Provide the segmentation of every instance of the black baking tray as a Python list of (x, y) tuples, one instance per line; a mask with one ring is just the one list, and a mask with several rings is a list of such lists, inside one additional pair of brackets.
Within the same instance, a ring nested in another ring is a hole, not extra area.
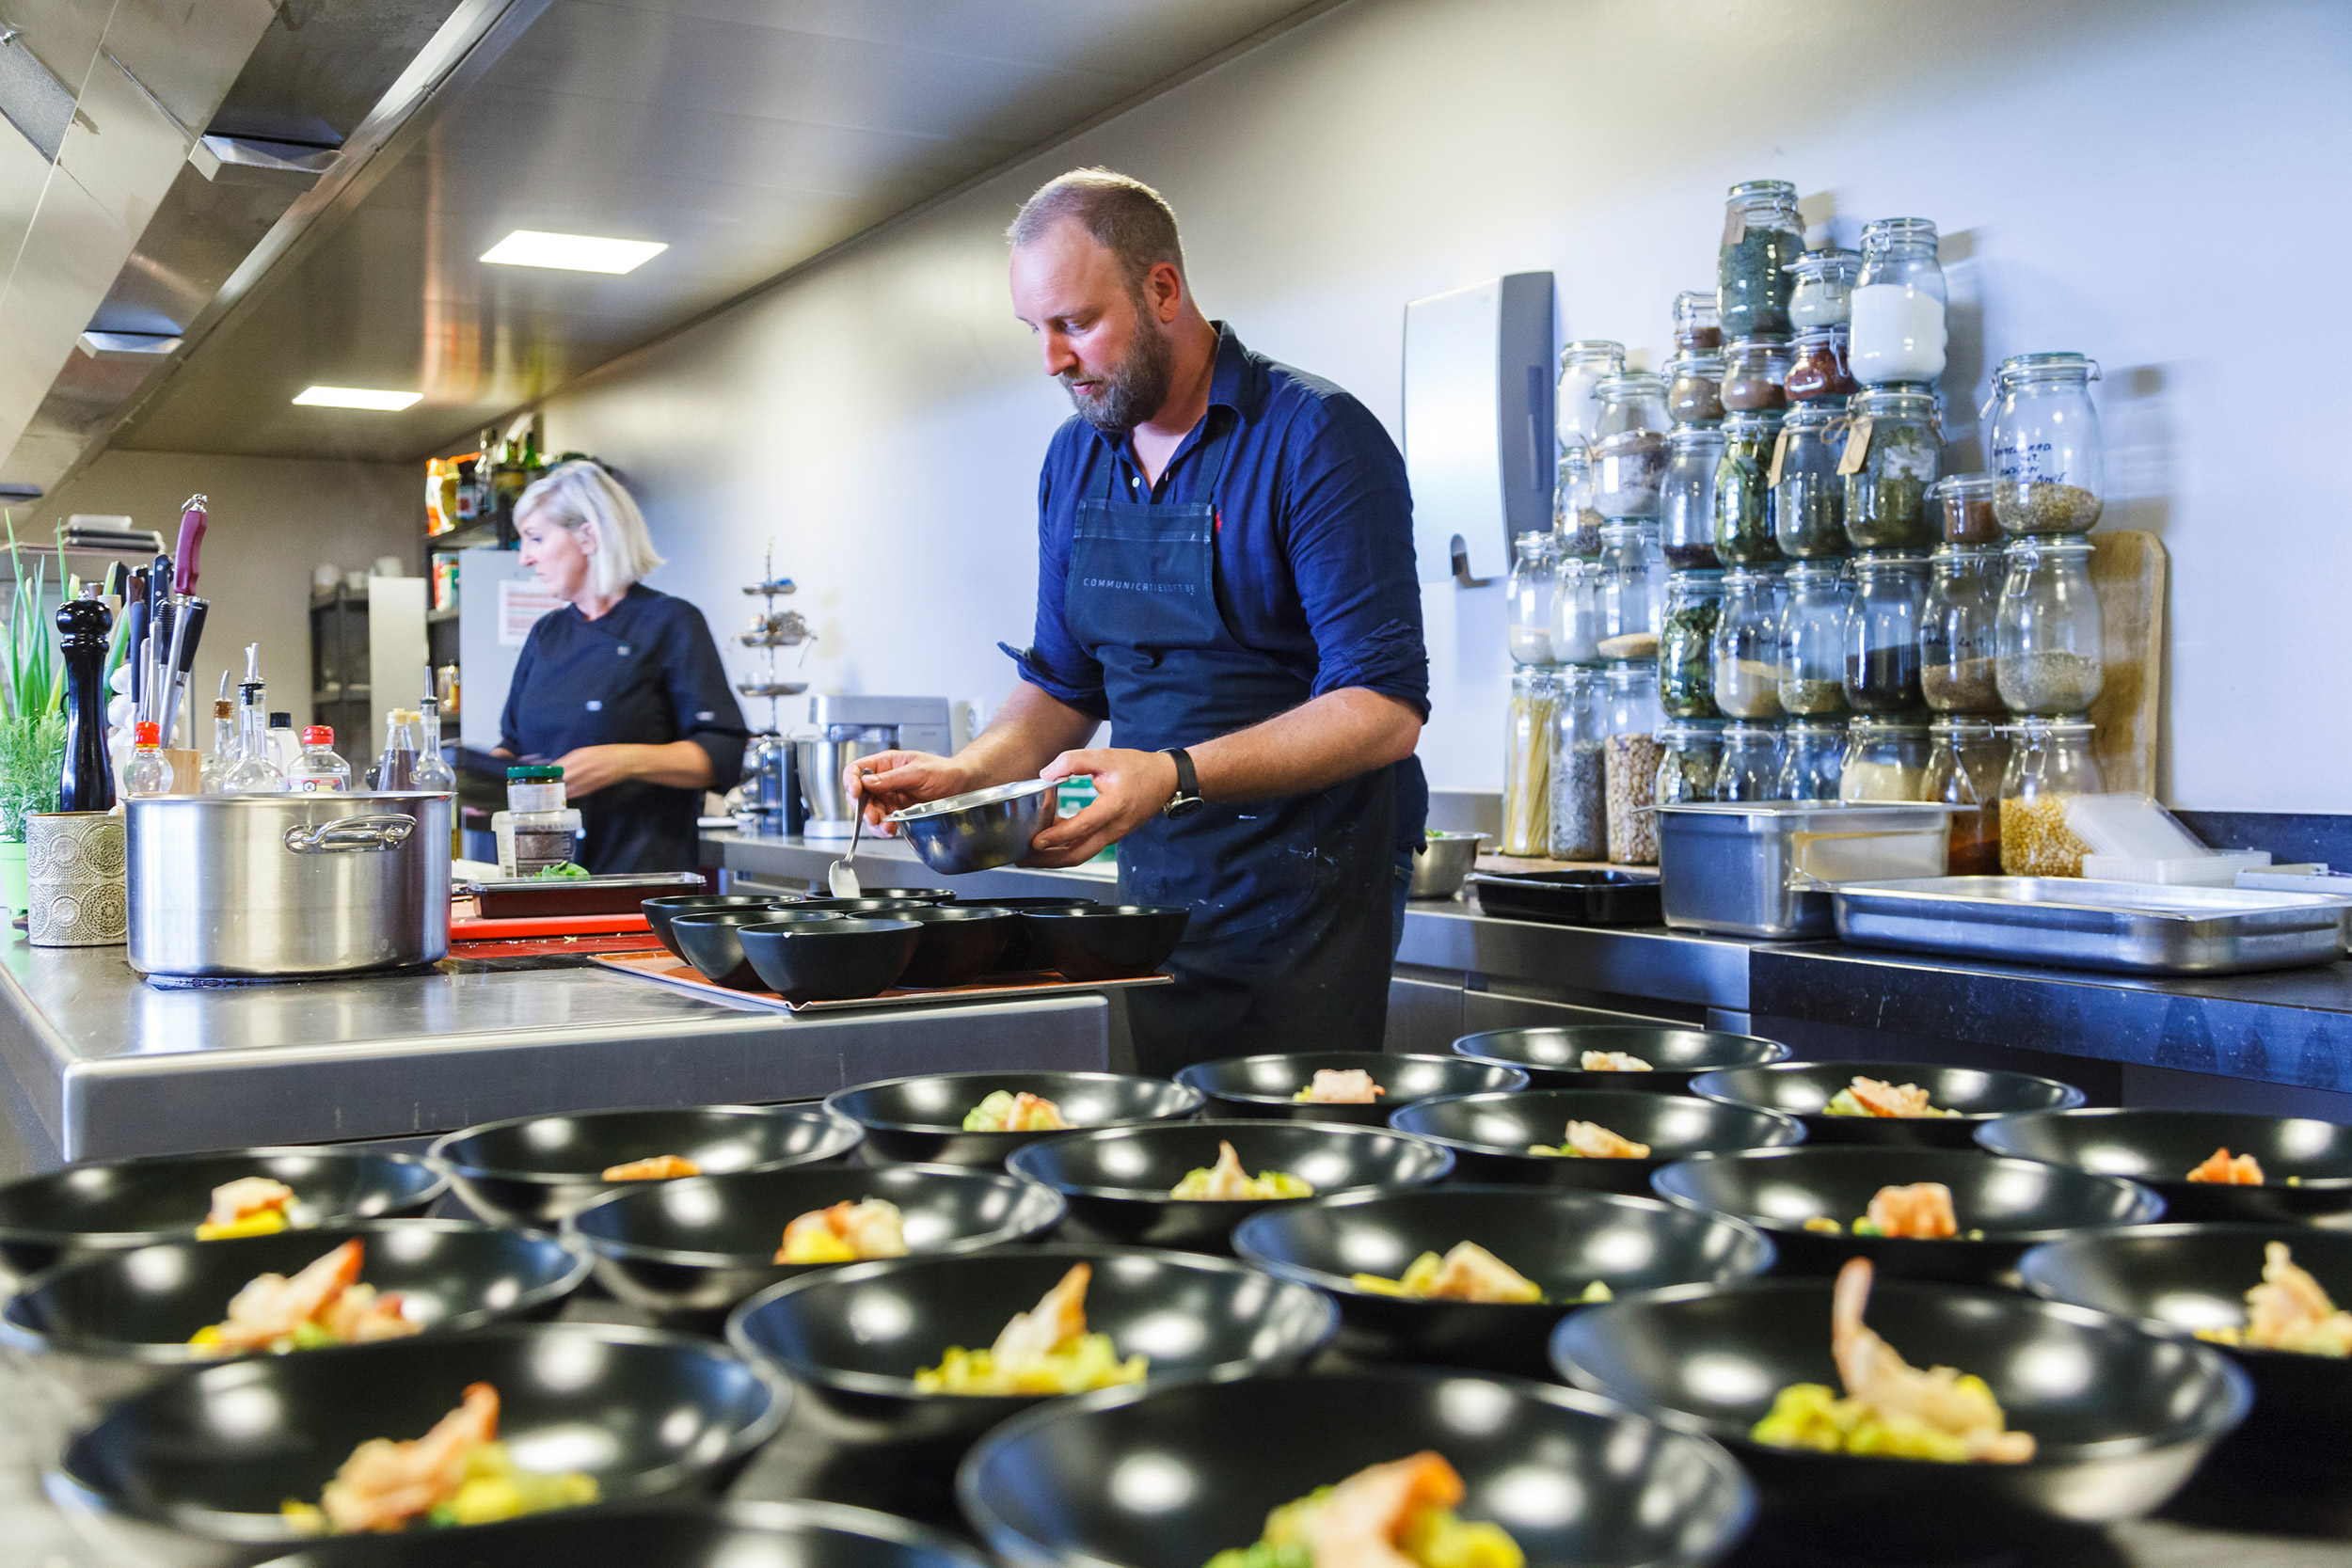
[(1475, 891), (1482, 912), (1494, 917), (1578, 926), (1656, 926), (1662, 922), (1660, 877), (1654, 873), (1594, 869), (1581, 869), (1556, 872), (1474, 873), (1465, 880)]
[(705, 890), (705, 879), (698, 873), (654, 873), (578, 878), (519, 879), (461, 884), (453, 891), (461, 894), (469, 892), (476, 897), (479, 918), (491, 919), (639, 913), (645, 898), (697, 894)]

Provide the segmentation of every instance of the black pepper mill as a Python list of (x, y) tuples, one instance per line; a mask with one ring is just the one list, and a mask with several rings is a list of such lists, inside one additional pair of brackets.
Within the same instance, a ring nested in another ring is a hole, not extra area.
[(89, 584), (83, 589), (84, 597), (64, 602), (56, 612), (67, 684), (65, 744), (61, 774), (60, 811), (103, 812), (112, 809), (117, 797), (105, 742), (106, 690), (104, 670), (113, 617), (100, 594), (103, 585)]

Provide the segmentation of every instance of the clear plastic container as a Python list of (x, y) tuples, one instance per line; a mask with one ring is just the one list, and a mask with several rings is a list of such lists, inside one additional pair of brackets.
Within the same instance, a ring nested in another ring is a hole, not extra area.
[(1932, 221), (1915, 218), (1889, 218), (1867, 224), (1862, 236), (1862, 265), (1851, 305), (1851, 362), (1856, 379), (1867, 386), (1908, 385), (1924, 387), (1936, 381), (1947, 368), (1947, 285), (1938, 259), (1938, 236)]
[(2078, 795), (2064, 802), (2066, 825), (2090, 848), (2083, 860), (2082, 874), (2089, 879), (2181, 885), (2234, 886), (2237, 871), (2269, 865), (2272, 857), (2265, 851), (2225, 851), (2206, 847), (2149, 795), (2125, 792)]
[(1927, 801), (1977, 808), (1951, 814), (1947, 872), (1952, 876), (1996, 875), (2001, 871), (1999, 804), (2001, 785), (2010, 748), (2001, 726), (1989, 720), (1945, 715), (1929, 725), (1930, 748), (1920, 798)]
[(1721, 717), (1714, 695), (1713, 649), (1723, 606), (1724, 573), (1717, 571), (1680, 571), (1669, 573), (1658, 654), (1660, 701), (1664, 713), (1673, 719), (1706, 720)]
[(1711, 570), (1720, 565), (1713, 536), (1713, 506), (1716, 473), (1724, 447), (1724, 437), (1717, 428), (1682, 426), (1669, 435), (1667, 465), (1661, 490), (1661, 546), (1667, 565), (1675, 570)]
[(1604, 673), (1606, 729), (1605, 774), (1608, 827), (1608, 858), (1613, 863), (1655, 864), (1658, 858), (1656, 817), (1651, 810), (1661, 748), (1656, 735), (1665, 721), (1659, 699), (1655, 664), (1622, 662), (1611, 665)]
[(2086, 714), (2104, 688), (2103, 628), (2098, 600), (2088, 572), (2092, 546), (2085, 539), (2020, 539), (2007, 546), (2007, 568), (1997, 608), (1996, 683), (2001, 701), (2012, 713), (2058, 716)]
[(1590, 451), (1581, 444), (1562, 449), (1556, 470), (1553, 517), (1555, 533), (1563, 559), (1591, 560), (1597, 556), (1600, 546), (1599, 531), (1604, 520), (1593, 504)]
[(1721, 610), (1712, 640), (1712, 686), (1715, 705), (1728, 718), (1752, 721), (1779, 719), (1785, 714), (1779, 692), (1787, 669), (1784, 637), (1784, 582), (1780, 571), (1767, 568), (1732, 568), (1722, 575)]
[(1922, 706), (1919, 638), (1926, 594), (1926, 560), (1921, 556), (1891, 554), (1857, 556), (1850, 564), (1854, 588), (1847, 620), (1844, 678), (1847, 705), (1858, 714), (1905, 714)]
[(1922, 800), (1931, 743), (1929, 725), (1923, 718), (1861, 716), (1849, 722), (1838, 797), (1844, 803)]
[(1831, 801), (1839, 800), (1846, 725), (1836, 720), (1798, 719), (1787, 722), (1781, 729), (1781, 767), (1775, 797), (1783, 800)]
[(2103, 444), (2099, 419), (2087, 387), (2100, 376), (2097, 363), (2076, 353), (2041, 353), (2010, 356), (1996, 368), (1991, 428), (1995, 518), (2005, 532), (2019, 536), (2070, 535), (2089, 532), (2104, 512)]
[(1515, 541), (1515, 559), (1507, 585), (1506, 646), (1516, 664), (1549, 666), (1557, 663), (1553, 643), (1560, 583), (1559, 564), (1555, 536), (1549, 532), (1531, 531), (1519, 534)]
[(492, 814), (492, 829), (502, 875), (508, 878), (530, 878), (548, 867), (574, 861), (582, 826), (581, 814), (575, 808), (552, 811), (517, 813), (509, 810)]
[(1719, 354), (1681, 356), (1667, 361), (1662, 371), (1668, 384), (1666, 404), (1669, 416), (1677, 428), (1718, 424), (1725, 415), (1720, 392), (1724, 369)]
[(1665, 384), (1657, 375), (1645, 372), (1629, 372), (1603, 380), (1597, 388), (1601, 406), (1593, 440), (1594, 505), (1606, 519), (1648, 519), (1658, 515), (1660, 487), (1666, 467), (1668, 419)]
[(1713, 533), (1716, 555), (1724, 565), (1757, 565), (1777, 563), (1782, 559), (1773, 536), (1768, 485), (1771, 456), (1784, 421), (1778, 412), (1755, 412), (1728, 415), (1722, 429), (1724, 446), (1715, 475)]
[(1722, 351), (1723, 377), (1718, 396), (1726, 414), (1785, 409), (1790, 398), (1786, 385), (1794, 362), (1792, 350), (1785, 337), (1736, 339)]
[(1920, 632), (1921, 689), (1927, 706), (1940, 713), (1996, 715), (2005, 711), (1995, 674), (2000, 590), (2003, 573), (1999, 551), (1987, 546), (1938, 546), (1930, 562), (1931, 576)]
[(1578, 341), (1566, 343), (1561, 350), (1556, 392), (1556, 426), (1558, 442), (1563, 449), (1589, 445), (1597, 430), (1600, 408), (1596, 389), (1603, 379), (1622, 372), (1626, 361), (1623, 344), (1607, 341)]
[(1570, 559), (1561, 563), (1551, 645), (1556, 661), (1564, 665), (1596, 665), (1601, 661), (1597, 649), (1599, 635), (1599, 568), (1597, 562)]
[(1712, 721), (1674, 721), (1664, 724), (1657, 734), (1661, 752), (1653, 800), (1659, 805), (1711, 801), (1720, 763), (1723, 723)]
[(1549, 849), (1549, 769), (1557, 705), (1564, 687), (1558, 673), (1531, 665), (1514, 670), (1507, 716), (1501, 854), (1521, 857), (1545, 857)]
[(1788, 308), (1792, 329), (1799, 331), (1813, 327), (1848, 325), (1851, 311), (1851, 293), (1861, 259), (1856, 251), (1835, 248), (1809, 250), (1788, 265), (1794, 282)]
[(1779, 799), (1782, 766), (1780, 727), (1771, 724), (1734, 721), (1727, 723), (1722, 733), (1722, 750), (1716, 781), (1715, 799), (1720, 801), (1749, 802)]
[(2066, 803), (2076, 796), (2102, 792), (2103, 783), (2090, 747), (2095, 726), (2085, 721), (2028, 718), (2008, 727), (2012, 743), (2001, 787), (2000, 816), (2001, 865), (2006, 875), (2028, 877), (2077, 877), (2090, 847), (2066, 823)]
[(1822, 560), (1845, 557), (1850, 547), (1844, 526), (1844, 481), (1836, 469), (1846, 440), (1846, 409), (1843, 398), (1825, 398), (1792, 407), (1783, 424), (1776, 450), (1778, 479), (1770, 485), (1770, 512), (1774, 541), (1781, 554), (1792, 560)]
[(1780, 691), (1782, 709), (1793, 718), (1841, 718), (1849, 711), (1844, 688), (1847, 626), (1851, 591), (1843, 562), (1800, 562), (1786, 570), (1782, 635), (1784, 667)]
[(1849, 403), (1850, 433), (1838, 467), (1846, 482), (1844, 521), (1849, 543), (1854, 550), (1925, 550), (1937, 541), (1941, 523), (1930, 511), (1926, 496), (1937, 478), (1943, 439), (1933, 397), (1920, 390), (1871, 388), (1855, 395)]
[(1549, 779), (1549, 852), (1551, 859), (1568, 861), (1600, 861), (1607, 854), (1606, 736), (1601, 675), (1597, 670), (1575, 668), (1563, 672), (1561, 691), (1554, 711)]
[(1796, 186), (1785, 181), (1762, 180), (1734, 184), (1727, 193), (1725, 223), (1719, 248), (1717, 294), (1722, 330), (1731, 339), (1790, 331), (1788, 306), (1795, 281), (1788, 269), (1804, 252), (1804, 225), (1798, 212)]

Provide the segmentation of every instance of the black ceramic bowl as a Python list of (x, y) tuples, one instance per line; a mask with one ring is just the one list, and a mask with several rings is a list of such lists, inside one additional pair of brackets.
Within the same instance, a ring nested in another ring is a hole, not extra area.
[[(1370, 1052), (1320, 1052), (1247, 1056), (1195, 1064), (1179, 1070), (1175, 1080), (1205, 1095), (1211, 1117), (1253, 1117), (1386, 1126), (1393, 1110), (1434, 1097), (1524, 1089), (1528, 1077), (1522, 1069), (1451, 1056)], [(1371, 1104), (1300, 1103), (1292, 1097), (1311, 1085), (1317, 1070), (1366, 1069), (1384, 1093)]]
[[(1451, 1186), (1305, 1202), (1257, 1215), (1235, 1229), (1235, 1253), (1283, 1276), (1330, 1291), (1339, 1303), (1345, 1348), (1354, 1354), (1477, 1368), (1539, 1377), (1549, 1375), (1548, 1343), (1554, 1325), (1597, 1280), (1619, 1296), (1682, 1284), (1732, 1282), (1759, 1274), (1772, 1261), (1772, 1243), (1747, 1225), (1640, 1197), (1514, 1186)], [(1395, 1279), (1422, 1253), (1443, 1254), (1462, 1242), (1473, 1242), (1544, 1288), (1545, 1303), (1523, 1305), (1400, 1298), (1361, 1290), (1351, 1281), (1358, 1273)]]
[(742, 927), (737, 934), (759, 985), (794, 1003), (869, 998), (900, 982), (916, 951), (923, 928), (908, 917), (923, 911), (904, 909), (877, 918), (836, 917), (801, 921), (787, 920)]
[(565, 1221), (564, 1232), (592, 1254), (598, 1281), (617, 1297), (675, 1324), (710, 1327), (748, 1296), (781, 1280), (840, 1265), (776, 1263), (773, 1259), (790, 1220), (838, 1202), (882, 1197), (902, 1210), (906, 1243), (912, 1255), (961, 1254), (1039, 1238), (1059, 1222), (1066, 1209), (1059, 1196), (1037, 1184), (1000, 1174), (931, 1164), (879, 1167), (817, 1167), (687, 1180), (619, 1192), (579, 1211)]
[(1392, 1369), (1343, 1375), (1273, 1377), (1119, 1390), (1053, 1402), (998, 1427), (976, 1446), (958, 1474), (958, 1495), (973, 1528), (1002, 1559), (1027, 1568), (1057, 1562), (1143, 1568), (1200, 1568), (1218, 1552), (1257, 1542), (1269, 1511), (1369, 1466), (1431, 1449), (1448, 1459), (1466, 1483), (1463, 1515), (1502, 1525), (1535, 1564), (1691, 1565), (1718, 1561), (1749, 1526), (1754, 1493), (1718, 1445), (1558, 1386), (1421, 1369)]
[(830, 923), (843, 918), (842, 911), (768, 904), (674, 916), (671, 923), (672, 938), (681, 958), (706, 979), (728, 989), (752, 991), (769, 988), (751, 964), (739, 938), (744, 927), (763, 925)]
[(993, 1091), (1029, 1092), (1054, 1101), (1071, 1129), (1088, 1130), (1187, 1118), (1201, 1108), (1201, 1095), (1167, 1080), (1104, 1073), (1040, 1070), (942, 1073), (883, 1081), (835, 1091), (824, 1103), (865, 1127), (866, 1158), (1000, 1168), (1010, 1151), (1030, 1143), (1061, 1135), (1059, 1132), (964, 1132), (963, 1117)]
[[(1586, 1025), (1502, 1029), (1468, 1035), (1454, 1041), (1454, 1053), (1474, 1060), (1495, 1062), (1526, 1069), (1534, 1088), (1641, 1091), (1684, 1095), (1696, 1074), (1725, 1069), (1763, 1065), (1788, 1057), (1788, 1046), (1757, 1037), (1670, 1024), (1650, 1025)], [(1622, 1052), (1650, 1064), (1650, 1072), (1586, 1071), (1579, 1065), (1587, 1052)]]
[(1002, 967), (1004, 949), (1023, 919), (1017, 912), (989, 905), (940, 905), (898, 911), (891, 918), (914, 922), (918, 927), (918, 940), (899, 982), (908, 986), (948, 987), (966, 985)]
[(2116, 1319), (2017, 1294), (1881, 1279), (1870, 1294), (1864, 1322), (1915, 1367), (1949, 1366), (1984, 1378), (2013, 1428), (2034, 1435), (2038, 1452), (2026, 1464), (1946, 1463), (1755, 1445), (1746, 1435), (1784, 1386), (1806, 1381), (1843, 1390), (1832, 1358), (1829, 1280), (1772, 1279), (1725, 1288), (1687, 1288), (1586, 1310), (1565, 1319), (1553, 1338), (1553, 1363), (1571, 1383), (1642, 1408), (1691, 1418), (1736, 1452), (1762, 1493), (1766, 1529), (1787, 1545), (1829, 1546), (1836, 1561), (1867, 1562), (1925, 1551), (1961, 1553), (2013, 1544), (2041, 1520), (2101, 1523), (2149, 1513), (2180, 1486), (2217, 1440), (2244, 1418), (2249, 1398), (2245, 1377), (2209, 1347), (2148, 1334)]
[(1022, 915), (1032, 952), (1040, 963), (1076, 982), (1141, 976), (1156, 972), (1173, 954), (1188, 924), (1190, 911), (1185, 908), (1100, 904), (1068, 909), (1027, 911)]
[[(747, 1302), (728, 1321), (729, 1343), (788, 1374), (843, 1417), (881, 1427), (893, 1441), (951, 1444), (959, 1451), (990, 1427), (1043, 1401), (1047, 1396), (973, 1396), (917, 1392), (915, 1370), (937, 1366), (948, 1347), (987, 1348), (1015, 1313), (1026, 1312), (1078, 1262), (1092, 1267), (1085, 1306), (1088, 1330), (1109, 1335), (1120, 1356), (1147, 1355), (1149, 1381), (1226, 1380), (1297, 1370), (1334, 1336), (1338, 1315), (1321, 1291), (1228, 1259), (1130, 1248), (1059, 1245), (1004, 1249), (970, 1257), (906, 1259), (848, 1266), (780, 1284)], [(953, 1464), (949, 1456), (930, 1455), (927, 1468)]]
[[(1472, 1182), (1499, 1182), (1590, 1189), (1646, 1197), (1652, 1174), (1669, 1163), (1697, 1155), (1798, 1144), (1804, 1137), (1804, 1129), (1789, 1117), (1689, 1097), (1638, 1092), (1531, 1089), (1515, 1093), (1484, 1094), (1426, 1101), (1393, 1113), (1391, 1125), (1440, 1144), (1455, 1152), (1457, 1180)], [(1532, 1146), (1559, 1147), (1570, 1119), (1591, 1121), (1652, 1149), (1647, 1157), (1599, 1159), (1534, 1154)]]
[(294, 1189), (291, 1227), (304, 1228), (423, 1213), (449, 1185), (446, 1177), (414, 1155), (317, 1147), (257, 1148), (74, 1165), (0, 1185), (0, 1275), (21, 1277), (53, 1266), (69, 1256), (193, 1239), (207, 1218), (213, 1189), (236, 1179), (258, 1176), (277, 1180)]
[(69, 1445), (52, 1484), (71, 1504), (217, 1543), (294, 1544), (304, 1539), (279, 1508), (288, 1497), (313, 1501), (358, 1444), (375, 1438), (415, 1439), (460, 1403), (467, 1386), (486, 1381), (500, 1395), (499, 1434), (522, 1464), (589, 1472), (607, 1504), (719, 1491), (781, 1424), (790, 1398), (786, 1386), (723, 1346), (706, 1340), (606, 1324), (570, 1323), (501, 1326), (184, 1370), (118, 1405)]
[(1007, 1170), (1046, 1184), (1068, 1197), (1073, 1226), (1093, 1239), (1214, 1252), (1228, 1252), (1232, 1227), (1252, 1214), (1287, 1200), (1177, 1200), (1169, 1191), (1192, 1170), (1216, 1165), (1221, 1141), (1232, 1143), (1248, 1175), (1276, 1170), (1299, 1177), (1322, 1196), (1426, 1185), (1449, 1174), (1454, 1155), (1429, 1141), (1384, 1131), (1353, 1126), (1260, 1119), (1152, 1124), (1057, 1136), (1025, 1146), (1008, 1158)]
[[(960, 895), (952, 890), (933, 887), (862, 887), (858, 901), (886, 901), (925, 905), (951, 904), (959, 901)], [(829, 884), (813, 879), (809, 885), (813, 902), (824, 905), (850, 901), (832, 899)]]
[[(1028, 923), (1025, 920), (1014, 922), (999, 962), (1006, 972), (1025, 972), (1045, 968), (1045, 960), (1037, 953)], [(1081, 897), (1051, 896), (988, 898), (986, 907), (1011, 911), (1019, 914), (1041, 911), (1059, 911), (1094, 907), (1098, 900)]]
[[(2028, 1246), (2074, 1233), (2150, 1223), (2163, 1215), (2163, 1200), (2135, 1182), (2046, 1164), (1961, 1150), (1851, 1147), (1767, 1150), (1681, 1162), (1660, 1170), (1652, 1181), (1660, 1196), (1701, 1210), (1743, 1219), (1773, 1239), (1782, 1274), (1830, 1275), (1853, 1255), (1870, 1257), (1882, 1275), (1984, 1285), (2011, 1284), (2013, 1264)], [(1822, 1215), (1850, 1227), (1883, 1186), (1936, 1181), (1949, 1188), (1961, 1235), (1945, 1240), (1814, 1233), (1804, 1228), (1805, 1219)]]
[[(1693, 1081), (1691, 1091), (1701, 1096), (1795, 1116), (1806, 1128), (1808, 1145), (1862, 1144), (1970, 1148), (1974, 1132), (1995, 1117), (2012, 1114), (2081, 1105), (2086, 1096), (2074, 1086), (2028, 1074), (1908, 1062), (1794, 1062), (1709, 1072)], [(1959, 1116), (1909, 1118), (1832, 1116), (1823, 1108), (1858, 1075), (1928, 1089), (1934, 1108), (1959, 1111)]]
[(568, 1212), (611, 1191), (660, 1183), (603, 1180), (601, 1172), (615, 1165), (664, 1154), (679, 1155), (711, 1175), (776, 1169), (836, 1160), (857, 1146), (863, 1135), (856, 1124), (813, 1102), (766, 1106), (662, 1107), (516, 1118), (453, 1132), (433, 1143), (427, 1156), (450, 1176), (462, 1198), (486, 1220), (551, 1229)]
[(713, 1509), (656, 1508), (555, 1512), (460, 1531), (438, 1530), (335, 1538), (267, 1564), (266, 1568), (588, 1568), (608, 1563), (635, 1568), (989, 1568), (978, 1553), (943, 1534), (891, 1515), (833, 1503), (796, 1500), (729, 1503)]
[[(1979, 1128), (1976, 1142), (1997, 1153), (2132, 1179), (2154, 1190), (2165, 1200), (2167, 1218), (2180, 1222), (2280, 1222), (2311, 1219), (2352, 1211), (2352, 1127), (2313, 1119), (2205, 1111), (2106, 1108), (2010, 1117)], [(2190, 1182), (2185, 1174), (2225, 1146), (2233, 1155), (2254, 1154), (2265, 1176), (2263, 1186)]]
[(843, 899), (818, 895), (808, 897), (793, 907), (792, 912), (828, 912), (868, 917), (888, 915), (906, 909), (933, 907), (952, 899), (952, 895), (916, 896), (911, 895), (884, 896), (869, 895), (853, 899)]
[(701, 895), (664, 896), (644, 900), (642, 909), (651, 929), (665, 949), (683, 961), (689, 961), (672, 935), (671, 923), (675, 916), (742, 910), (785, 908), (804, 902), (796, 895)]

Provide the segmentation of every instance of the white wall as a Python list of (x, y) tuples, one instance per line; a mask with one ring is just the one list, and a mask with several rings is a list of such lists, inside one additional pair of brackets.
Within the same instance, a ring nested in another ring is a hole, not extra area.
[[(1354, 0), (675, 339), (623, 362), (549, 405), (552, 444), (596, 451), (632, 472), (671, 564), (654, 581), (701, 601), (723, 633), (750, 610), (739, 591), (771, 535), (822, 638), (809, 669), (821, 688), (998, 698), (1012, 679), (993, 641), (1026, 641), (1033, 596), (1034, 485), (1044, 441), (1068, 406), (1039, 369), (1004, 297), (1002, 229), (1023, 194), (1067, 166), (1105, 162), (1159, 185), (1180, 213), (1198, 294), (1256, 347), (1346, 384), (1396, 430), (1402, 303), (1506, 270), (1553, 269), (1565, 335), (1621, 339), (1654, 364), (1668, 342), (1672, 293), (1709, 283), (1724, 186), (1742, 178), (1783, 177), (1833, 204), (1841, 244), (1870, 215), (1931, 215), (1955, 243), (1952, 404), (1979, 402), (1988, 366), (2012, 351), (2078, 348), (2104, 364), (2111, 525), (2157, 532), (2173, 555), (2165, 792), (2192, 808), (2351, 810), (2352, 739), (2339, 694), (2352, 642), (2352, 488), (2341, 481), (2352, 329), (2344, 293), (2352, 222), (2338, 186), (2352, 163), (2352, 8), (2331, 1), (1811, 0)], [(1496, 787), (1504, 678), (1499, 592), (1426, 591), (1435, 711), (1422, 752), (1439, 786)]]

